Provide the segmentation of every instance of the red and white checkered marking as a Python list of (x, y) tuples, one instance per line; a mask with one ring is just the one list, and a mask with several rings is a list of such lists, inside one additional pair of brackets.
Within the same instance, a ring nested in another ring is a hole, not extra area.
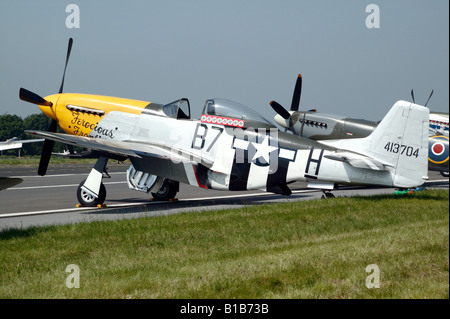
[(201, 122), (206, 123), (224, 125), (236, 127), (240, 127), (240, 128), (244, 127), (245, 121), (243, 120), (225, 117), (208, 115), (203, 114), (201, 117)]
[(430, 123), (436, 125), (440, 125), (449, 126), (449, 122), (442, 121), (436, 120), (429, 120)]

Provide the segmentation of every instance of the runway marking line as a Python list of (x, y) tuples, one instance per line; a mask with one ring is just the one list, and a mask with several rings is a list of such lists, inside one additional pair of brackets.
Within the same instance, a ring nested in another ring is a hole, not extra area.
[[(15, 217), (35, 215), (51, 214), (58, 213), (74, 212), (85, 211), (95, 211), (100, 210), (105, 208), (87, 207), (56, 209), (52, 210), (48, 210), (29, 212), (25, 212), (4, 214), (0, 214), (0, 218)], [(249, 194), (231, 195), (220, 196), (204, 197), (198, 198), (182, 199), (177, 202), (179, 203), (191, 201), (197, 201), (210, 200), (221, 199), (251, 197), (256, 197), (263, 196), (272, 195), (276, 196), (278, 194), (264, 193), (253, 193)], [(112, 208), (129, 207), (144, 205), (169, 204), (172, 202), (156, 202), (147, 201), (149, 202), (127, 203), (121, 204), (107, 205), (106, 208)], [(303, 193), (319, 192), (321, 191), (312, 189), (310, 190), (297, 190), (292, 192), (296, 194)]]
[[(9, 176), (12, 178), (41, 178), (41, 179), (45, 178), (60, 177), (78, 176), (81, 174), (55, 174), (53, 175), (49, 175), (41, 176), (35, 175), (17, 176)], [(110, 173), (107, 174), (111, 175), (117, 175), (121, 174), (125, 175), (127, 173), (125, 172), (114, 172)]]
[[(71, 187), (77, 187), (80, 185), (78, 184), (68, 184), (64, 185), (52, 185), (36, 186), (22, 187), (18, 187), (8, 188), (7, 190), (11, 191), (12, 190), (24, 190), (35, 189), (52, 188)], [(127, 181), (123, 181), (119, 182), (109, 182), (103, 183), (106, 185), (121, 184), (125, 184), (126, 182)]]

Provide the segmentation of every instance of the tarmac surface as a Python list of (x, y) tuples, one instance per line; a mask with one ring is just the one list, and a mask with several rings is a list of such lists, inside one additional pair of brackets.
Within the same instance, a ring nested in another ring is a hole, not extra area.
[[(126, 182), (126, 176), (127, 164), (108, 163), (108, 172), (111, 177), (103, 180), (107, 191), (107, 195), (104, 208), (76, 208), (77, 201), (76, 190), (81, 181), (85, 179), (92, 168), (93, 164), (59, 165), (50, 165), (46, 176), (37, 176), (37, 165), (23, 166), (5, 165), (0, 167), (0, 182), (9, 187), (0, 191), (0, 229), (23, 228), (34, 226), (48, 225), (142, 217), (147, 216), (156, 216), (207, 210), (216, 210), (268, 203), (298, 201), (320, 198), (322, 194), (321, 190), (308, 189), (305, 183), (298, 182), (289, 185), (293, 192), (292, 196), (285, 196), (259, 191), (221, 191), (200, 189), (189, 185), (180, 184), (180, 191), (177, 195), (177, 201), (169, 202), (158, 202), (150, 201), (151, 195), (129, 189)], [(381, 194), (391, 194), (395, 192), (395, 188), (357, 187), (344, 187), (332, 192), (336, 197)], [(430, 180), (425, 187), (449, 188), (449, 179), (443, 177), (437, 172), (429, 171)]]

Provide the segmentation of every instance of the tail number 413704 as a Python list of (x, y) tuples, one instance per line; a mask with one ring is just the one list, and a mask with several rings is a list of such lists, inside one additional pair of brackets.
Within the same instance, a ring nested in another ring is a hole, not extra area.
[(388, 142), (385, 146), (384, 149), (388, 152), (396, 153), (400, 153), (400, 155), (405, 155), (409, 157), (414, 156), (417, 158), (419, 155), (419, 148), (414, 149), (412, 146), (405, 145), (397, 143)]

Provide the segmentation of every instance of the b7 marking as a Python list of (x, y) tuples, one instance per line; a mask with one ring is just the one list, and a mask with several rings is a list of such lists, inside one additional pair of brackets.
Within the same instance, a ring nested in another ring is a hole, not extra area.
[[(206, 137), (208, 133), (208, 127), (206, 124), (198, 123), (195, 130), (194, 136), (192, 141), (191, 148), (199, 150), (201, 150), (205, 147)], [(215, 144), (223, 132), (223, 127), (214, 126), (210, 126), (211, 129), (216, 131), (217, 132), (213, 139), (211, 143), (206, 150), (206, 152), (209, 152)]]

